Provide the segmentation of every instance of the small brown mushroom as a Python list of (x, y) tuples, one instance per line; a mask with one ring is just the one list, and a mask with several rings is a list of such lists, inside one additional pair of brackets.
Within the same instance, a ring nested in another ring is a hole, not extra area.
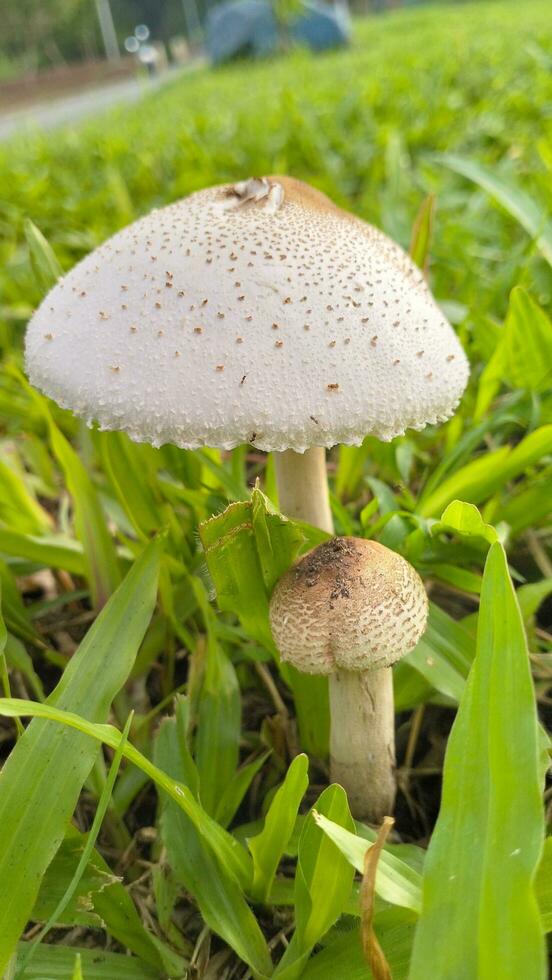
[(428, 603), (423, 583), (417, 573), (405, 559), (377, 542), (351, 537), (330, 539), (310, 552), (285, 573), (276, 586), (270, 602), (270, 623), (275, 642), (283, 660), (305, 673), (329, 674), (331, 721), (330, 756), (331, 779), (345, 786), (353, 816), (376, 824), (393, 812), (395, 793), (395, 751), (392, 664), (414, 648), (426, 626)]

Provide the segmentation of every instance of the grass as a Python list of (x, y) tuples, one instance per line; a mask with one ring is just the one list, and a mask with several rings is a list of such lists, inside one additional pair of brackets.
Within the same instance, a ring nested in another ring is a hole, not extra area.
[[(0, 738), (5, 762), (0, 779), (0, 970), (17, 977), (77, 976), (76, 954), (84, 977), (329, 978), (369, 978), (358, 935), (370, 944), (370, 920), (354, 879), (375, 832), (352, 821), (342, 789), (328, 786), (325, 683), (310, 685), (278, 668), (268, 626), (267, 601), (277, 575), (316, 539), (313, 529), (284, 523), (275, 510), (274, 474), (266, 458), (246, 446), (228, 454), (136, 446), (120, 434), (91, 431), (28, 388), (20, 371), (24, 323), (56, 275), (136, 216), (206, 185), (258, 173), (289, 172), (314, 184), (409, 247), (419, 208), (434, 214), (429, 250), (431, 285), (468, 350), (473, 376), (458, 413), (448, 424), (393, 441), (331, 451), (329, 464), (337, 532), (373, 537), (407, 557), (423, 576), (432, 601), (428, 630), (415, 651), (394, 669), (400, 789), (394, 839), (380, 852), (372, 926), (396, 980), (432, 975), (464, 980), (546, 976), (546, 933), (552, 926), (547, 768), (550, 709), (552, 362), (552, 149), (552, 26), (547, 2), (497, 2), (401, 11), (357, 24), (353, 49), (314, 58), (302, 51), (270, 62), (198, 71), (134, 106), (73, 130), (19, 137), (0, 148), (0, 341), (3, 351), (0, 402), (0, 577), (5, 632), (0, 631)], [(105, 812), (100, 835), (89, 836), (95, 811)], [(52, 927), (37, 947), (30, 944), (45, 922)], [(421, 233), (413, 244), (421, 262), (425, 252)], [(24, 735), (13, 721), (31, 716)]]

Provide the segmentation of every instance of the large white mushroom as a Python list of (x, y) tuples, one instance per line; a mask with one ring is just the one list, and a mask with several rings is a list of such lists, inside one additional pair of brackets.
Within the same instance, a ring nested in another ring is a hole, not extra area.
[(359, 445), (368, 433), (383, 440), (447, 419), (457, 406), (468, 378), (468, 363), (457, 338), (430, 293), (421, 273), (401, 248), (375, 228), (339, 208), (317, 190), (290, 177), (252, 178), (237, 184), (211, 187), (144, 217), (114, 236), (82, 261), (49, 293), (27, 327), (26, 363), (30, 381), (60, 404), (101, 428), (125, 430), (132, 439), (158, 445), (169, 442), (185, 448), (211, 446), (229, 449), (244, 442), (275, 453), (281, 511), (332, 532), (324, 450), (336, 444)]
[(31, 382), (60, 404), (104, 429), (122, 429), (137, 441), (193, 448), (206, 445), (228, 449), (245, 442), (279, 454), (277, 458), (282, 511), (331, 529), (323, 450), (337, 444), (360, 444), (368, 433), (384, 440), (450, 417), (468, 381), (468, 364), (457, 337), (432, 298), (421, 272), (400, 248), (379, 231), (341, 209), (312, 187), (288, 177), (273, 177), (208, 188), (134, 222), (91, 253), (52, 289), (32, 318), (26, 337), (26, 365)]

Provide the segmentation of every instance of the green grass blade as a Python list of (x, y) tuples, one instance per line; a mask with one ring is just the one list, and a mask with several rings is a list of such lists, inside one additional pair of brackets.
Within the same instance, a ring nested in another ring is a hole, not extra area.
[(483, 419), (495, 395), (505, 380), (513, 388), (539, 392), (546, 391), (550, 386), (552, 367), (552, 322), (542, 309), (523, 288), (517, 286), (512, 291), (506, 320), (497, 345), (489, 362), (483, 371), (479, 382), (474, 417), (476, 421)]
[(252, 762), (241, 767), (237, 770), (231, 783), (228, 784), (218, 802), (214, 819), (225, 828), (231, 823), (253, 780), (271, 754), (268, 750)]
[[(376, 893), (387, 902), (406, 908), (418, 913), (421, 908), (421, 894), (422, 878), (420, 874), (399, 858), (384, 848), (379, 858), (376, 875)], [(364, 861), (366, 852), (372, 845), (370, 841), (351, 832), (314, 810), (313, 816), (318, 826), (333, 842), (350, 864), (363, 875), (364, 872)]]
[(539, 750), (536, 709), (523, 626), (502, 546), (496, 542), (490, 549), (484, 573), (477, 643), (477, 653), (451, 735), (446, 755), (441, 810), (426, 859), (422, 913), (415, 940), (410, 980), (425, 980), (430, 975), (445, 980), (494, 980), (498, 977), (523, 977), (527, 980), (543, 980), (545, 974), (543, 937), (533, 881), (541, 853), (544, 830), (539, 771)]
[(254, 875), (251, 892), (256, 901), (265, 902), (270, 892), (276, 871), (294, 828), (299, 806), (308, 786), (308, 757), (300, 754), (294, 759), (287, 772), (283, 783), (277, 791), (268, 810), (262, 831), (256, 836), (248, 840), (248, 847), (253, 857)]
[[(188, 816), (220, 860), (240, 882), (249, 882), (253, 873), (249, 856), (243, 848), (237, 847), (235, 839), (214, 821), (199, 804), (187, 786), (177, 783), (155, 765), (131, 744), (127, 743), (123, 750), (124, 757), (138, 767), (178, 804)], [(0, 714), (9, 717), (24, 717), (28, 716), (47, 719), (76, 730), (115, 749), (120, 743), (121, 733), (111, 725), (92, 723), (80, 715), (45, 704), (40, 704), (19, 699), (0, 699)]]
[(59, 901), (35, 939), (33, 940), (21, 965), (23, 970), (30, 961), (44, 937), (58, 921), (75, 894), (86, 869), (110, 801), (113, 789), (122, 758), (124, 746), (127, 740), (133, 716), (131, 712), (128, 718), (121, 739), (114, 756), (97, 806), (92, 825), (83, 850), (71, 880)]
[[(357, 929), (342, 934), (309, 960), (306, 968), (301, 975), (301, 980), (371, 980), (372, 975), (364, 957)], [(375, 930), (391, 970), (393, 980), (406, 980), (411, 952), (416, 919), (415, 915), (402, 909), (394, 908), (385, 910), (376, 915), (374, 922)]]
[(82, 962), (80, 953), (76, 953), (75, 962), (72, 975), (72, 980), (85, 980), (84, 975), (82, 969)]
[(87, 577), (90, 585), (93, 603), (96, 608), (101, 608), (120, 582), (120, 572), (116, 549), (109, 533), (96, 491), (84, 465), (75, 451), (48, 413), (48, 422), (50, 438), (53, 450), (63, 470), (73, 501), (76, 534), (83, 546), (87, 570)]
[(409, 250), (409, 254), (418, 267), (426, 273), (427, 273), (429, 262), (429, 252), (433, 227), (435, 211), (435, 194), (429, 194), (422, 203), (419, 210), (414, 223)]
[(82, 548), (79, 542), (57, 536), (35, 536), (18, 532), (11, 529), (0, 528), (0, 552), (10, 556), (26, 559), (44, 567), (62, 569), (72, 574), (85, 577), (87, 570)]
[(24, 481), (18, 473), (17, 473), (0, 458), (0, 520), (13, 530), (31, 534), (39, 534), (49, 530), (51, 526), (51, 521), (47, 514), (29, 491)]
[(455, 499), (477, 504), (486, 499), (496, 490), (504, 486), (505, 482), (519, 475), (552, 451), (552, 423), (540, 427), (529, 434), (514, 448), (504, 446), (472, 461), (453, 474), (423, 500), (418, 509), (420, 516), (430, 517), (440, 513)]
[[(71, 980), (76, 952), (80, 955), (85, 980), (158, 980), (166, 980), (166, 975), (152, 967), (146, 965), (136, 958), (112, 952), (105, 952), (101, 949), (78, 949), (66, 946), (44, 944), (24, 972), (16, 971), (16, 980)], [(18, 949), (18, 963), (25, 954), (27, 943), (20, 943)]]
[[(336, 845), (318, 826), (311, 812), (305, 821), (299, 842), (298, 859), (295, 882), (295, 907), (296, 927), (290, 943), (274, 975), (282, 980), (297, 980), (315, 945), (342, 914), (350, 897), (354, 873), (353, 868)], [(351, 817), (345, 792), (339, 785), (332, 785), (321, 794), (316, 805), (317, 811), (347, 830), (354, 831), (354, 823)]]
[[(7, 667), (6, 646), (7, 648), (8, 635), (1, 609), (1, 601), (0, 604), (0, 688), (5, 698), (11, 698), (10, 680)], [(20, 719), (16, 719), (16, 726), (18, 735), (22, 735), (23, 729)], [(1, 581), (0, 583), (0, 600), (1, 598)]]
[(440, 162), (452, 170), (477, 184), (498, 202), (521, 226), (535, 241), (537, 247), (550, 265), (552, 265), (552, 222), (546, 219), (544, 208), (510, 181), (498, 176), (495, 171), (477, 162), (451, 154), (446, 154), (438, 158)]
[[(259, 926), (245, 899), (243, 892), (236, 881), (208, 847), (187, 815), (169, 799), (163, 801), (161, 823), (163, 839), (172, 869), (177, 879), (194, 897), (208, 926), (225, 940), (243, 961), (249, 965), (257, 977), (271, 976), (272, 966), (269, 951)], [(181, 780), (186, 774), (181, 762), (177, 727), (174, 719), (166, 719), (159, 731), (156, 741), (155, 760), (172, 778)]]
[(544, 847), (535, 882), (535, 886), (540, 912), (543, 931), (548, 932), (552, 932), (552, 837), (548, 836), (545, 841)]
[(213, 816), (224, 793), (234, 780), (239, 757), (239, 747), (241, 720), (241, 701), (240, 690), (234, 667), (222, 648), (211, 638), (207, 643), (205, 673), (197, 704), (198, 720), (195, 742), (195, 760), (199, 776), (200, 796), (202, 804), (208, 813)]
[[(90, 925), (97, 927), (102, 923), (112, 937), (145, 962), (157, 969), (163, 968), (164, 943), (145, 929), (132, 899), (122, 882), (114, 874), (97, 850), (93, 850), (77, 891), (61, 916), (57, 916), (57, 923), (65, 926)], [(87, 837), (70, 824), (60, 847), (44, 876), (31, 918), (36, 923), (50, 918), (58, 903), (67, 890), (87, 843)], [(166, 950), (171, 960), (177, 959), (171, 950)], [(38, 949), (34, 956), (41, 956)]]
[(24, 228), (31, 266), (38, 284), (42, 291), (47, 292), (53, 287), (63, 272), (52, 248), (43, 234), (30, 219), (25, 219)]
[(159, 529), (164, 523), (162, 510), (157, 501), (158, 492), (154, 491), (157, 469), (154, 462), (156, 451), (149, 446), (133, 444), (123, 432), (100, 433), (102, 437), (100, 444), (106, 473), (121, 504), (139, 534), (145, 536)]
[[(5, 967), (34, 905), (41, 878), (62, 841), (67, 823), (74, 809), (82, 786), (93, 764), (98, 746), (87, 737), (37, 719), (32, 721), (7, 760), (0, 776), (0, 970)], [(131, 570), (118, 590), (97, 619), (67, 667), (49, 702), (61, 709), (71, 709), (94, 721), (105, 721), (112, 700), (128, 676), (152, 613), (156, 598), (160, 542), (152, 542)]]

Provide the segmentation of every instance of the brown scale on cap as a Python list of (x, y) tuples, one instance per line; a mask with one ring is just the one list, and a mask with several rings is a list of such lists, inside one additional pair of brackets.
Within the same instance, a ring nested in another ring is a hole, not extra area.
[(270, 604), (270, 623), (275, 642), (284, 661), (307, 673), (328, 674), (339, 668), (350, 671), (366, 671), (389, 666), (413, 649), (425, 630), (428, 608), (428, 601), (422, 581), (410, 564), (399, 555), (377, 542), (351, 537), (331, 539), (314, 549), (284, 574), (274, 590)]

